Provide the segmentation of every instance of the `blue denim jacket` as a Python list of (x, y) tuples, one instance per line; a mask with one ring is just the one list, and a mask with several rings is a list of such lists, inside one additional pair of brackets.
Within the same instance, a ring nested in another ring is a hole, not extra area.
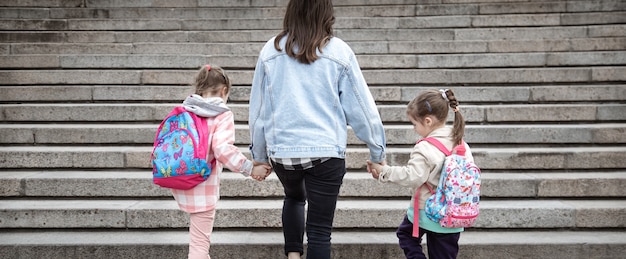
[[(377, 108), (362, 74), (355, 55), (349, 46), (339, 38), (333, 37), (318, 55), (319, 59), (310, 64), (304, 64), (289, 56), (283, 51), (277, 51), (274, 47), (274, 37), (268, 41), (260, 53), (253, 78), (250, 100), (249, 123), (251, 138), (250, 150), (254, 160), (260, 162), (268, 162), (268, 157), (277, 158), (294, 158), (327, 157), (345, 158), (347, 138), (347, 125), (351, 126), (358, 138), (366, 143), (370, 153), (370, 161), (380, 162), (385, 159), (386, 140), (382, 123)], [(286, 36), (281, 39), (281, 47), (284, 51)]]

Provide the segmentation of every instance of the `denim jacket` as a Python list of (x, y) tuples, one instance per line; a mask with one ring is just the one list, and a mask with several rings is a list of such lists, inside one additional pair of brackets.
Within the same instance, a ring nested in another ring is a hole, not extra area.
[(280, 45), (283, 51), (277, 51), (274, 47), (274, 37), (267, 42), (260, 53), (253, 78), (250, 100), (249, 123), (251, 138), (250, 150), (254, 160), (260, 162), (268, 162), (268, 157), (277, 158), (296, 158), (327, 157), (346, 158), (347, 125), (350, 125), (358, 138), (366, 143), (370, 153), (370, 161), (380, 162), (385, 159), (386, 140), (382, 123), (373, 98), (362, 74), (355, 55), (349, 46), (339, 38), (333, 37), (321, 51), (317, 51), (319, 58), (311, 64), (304, 64), (287, 55), (284, 48), (287, 35), (281, 39)]

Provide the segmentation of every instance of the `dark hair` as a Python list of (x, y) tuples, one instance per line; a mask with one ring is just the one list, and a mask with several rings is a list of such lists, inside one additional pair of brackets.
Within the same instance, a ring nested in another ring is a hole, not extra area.
[(195, 94), (202, 95), (206, 93), (216, 94), (220, 90), (223, 85), (227, 88), (226, 93), (228, 93), (231, 87), (231, 83), (229, 78), (221, 67), (217, 66), (205, 65), (201, 67), (196, 76), (193, 85), (195, 89)]
[(290, 0), (287, 6), (283, 22), (283, 29), (276, 37), (274, 43), (276, 50), (281, 51), (279, 44), (280, 40), (285, 36), (287, 36), (285, 48), (287, 55), (296, 59), (300, 62), (306, 64), (312, 63), (318, 59), (316, 51), (322, 49), (328, 42), (333, 35), (333, 26), (335, 19), (333, 11), (333, 5), (331, 0)]
[(407, 105), (407, 115), (416, 120), (421, 122), (426, 115), (431, 115), (445, 123), (449, 111), (449, 107), (452, 108), (455, 114), (452, 135), (455, 145), (461, 145), (464, 134), (464, 130), (465, 124), (464, 119), (458, 107), (459, 103), (455, 96), (453, 91), (449, 89), (443, 90), (427, 90), (422, 92)]

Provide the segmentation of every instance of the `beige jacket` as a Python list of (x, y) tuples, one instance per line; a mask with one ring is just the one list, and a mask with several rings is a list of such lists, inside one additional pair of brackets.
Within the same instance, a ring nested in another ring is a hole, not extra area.
[[(433, 145), (427, 142), (423, 141), (416, 144), (411, 152), (409, 162), (404, 166), (384, 166), (379, 176), (379, 181), (384, 182), (391, 182), (403, 186), (409, 187), (413, 189), (413, 193), (417, 192), (418, 187), (426, 183), (435, 190), (438, 184), (445, 155)], [(450, 150), (453, 148), (453, 142), (451, 136), (452, 128), (444, 127), (435, 130), (426, 137), (435, 137)], [(420, 189), (419, 209), (423, 209), (426, 199), (432, 195), (426, 187)], [(466, 144), (466, 158), (473, 161), (473, 157), (470, 148)], [(414, 196), (411, 201), (411, 207), (412, 207)]]

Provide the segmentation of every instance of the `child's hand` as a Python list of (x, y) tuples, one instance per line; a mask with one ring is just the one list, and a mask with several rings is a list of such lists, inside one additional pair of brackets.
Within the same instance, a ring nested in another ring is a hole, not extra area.
[(258, 162), (254, 161), (253, 164), (254, 166), (263, 165), (267, 167), (265, 167), (267, 170), (265, 176), (266, 177), (270, 175), (272, 171), (271, 165), (269, 163), (265, 162)]
[(271, 174), (271, 166), (267, 163), (261, 163), (255, 162), (251, 173), (251, 177), (257, 181), (261, 181), (265, 180), (265, 178)]
[(387, 163), (383, 161), (382, 163), (374, 163), (369, 160), (367, 160), (367, 169), (374, 179), (379, 179), (380, 172), (382, 171), (382, 167)]

